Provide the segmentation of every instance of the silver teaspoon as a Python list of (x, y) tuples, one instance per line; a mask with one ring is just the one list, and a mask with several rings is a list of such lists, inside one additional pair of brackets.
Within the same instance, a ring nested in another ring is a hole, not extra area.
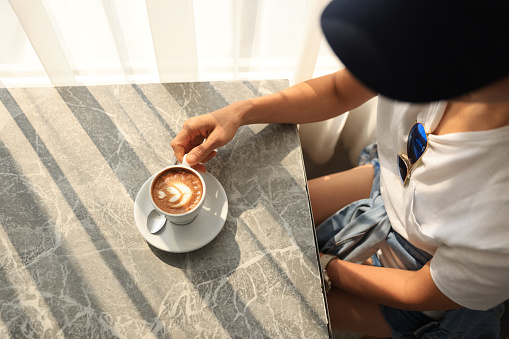
[(165, 225), (167, 220), (164, 215), (160, 215), (156, 210), (152, 210), (149, 214), (147, 220), (147, 227), (149, 232), (153, 234), (156, 233)]

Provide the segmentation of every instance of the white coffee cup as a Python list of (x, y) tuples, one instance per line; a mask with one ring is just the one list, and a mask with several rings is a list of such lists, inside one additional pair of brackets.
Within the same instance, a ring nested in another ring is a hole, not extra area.
[[(199, 213), (203, 205), (205, 199), (206, 193), (206, 185), (204, 180), (200, 173), (189, 166), (184, 157), (183, 164), (179, 165), (173, 165), (165, 168), (159, 171), (153, 178), (150, 185), (150, 199), (152, 204), (154, 208), (160, 215), (164, 215), (168, 221), (174, 224), (179, 225), (186, 225), (190, 223), (195, 220)], [(153, 187), (156, 180), (160, 175), (167, 171), (171, 169), (177, 169), (180, 168), (190, 172), (197, 176), (199, 179), (203, 188), (201, 197), (199, 201), (196, 206), (189, 210), (183, 213), (170, 213), (166, 211), (161, 209), (156, 203), (153, 196)]]

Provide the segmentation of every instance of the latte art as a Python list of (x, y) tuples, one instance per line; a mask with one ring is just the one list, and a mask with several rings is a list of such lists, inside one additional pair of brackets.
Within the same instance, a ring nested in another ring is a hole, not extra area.
[(191, 199), (192, 195), (192, 191), (190, 187), (183, 183), (178, 182), (174, 182), (169, 186), (167, 188), (167, 194), (161, 190), (157, 192), (158, 198), (162, 200), (166, 197), (168, 197), (168, 201), (171, 207), (175, 208), (183, 206), (189, 203)]
[(181, 168), (170, 168), (162, 173), (156, 178), (152, 187), (152, 196), (154, 201), (159, 208), (164, 211), (171, 214), (179, 214), (188, 212), (198, 205), (203, 195), (203, 187), (199, 177), (194, 173), (188, 170)]

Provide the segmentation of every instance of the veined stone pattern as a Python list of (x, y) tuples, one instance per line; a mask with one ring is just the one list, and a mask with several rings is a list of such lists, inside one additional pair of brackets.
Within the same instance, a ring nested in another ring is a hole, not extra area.
[(296, 125), (261, 125), (242, 127), (232, 142), (218, 151), (218, 156), (207, 164), (208, 170), (224, 187), (230, 203), (226, 225), (213, 241), (201, 249), (185, 254), (166, 253), (149, 245), (139, 233), (133, 218), (133, 205), (138, 191), (150, 176), (170, 164), (173, 154), (170, 143), (187, 118), (213, 111), (235, 101), (276, 92), (288, 86), (287, 81), (215, 82), (14, 89), (0, 89), (0, 338), (325, 338), (329, 336), (302, 156)]

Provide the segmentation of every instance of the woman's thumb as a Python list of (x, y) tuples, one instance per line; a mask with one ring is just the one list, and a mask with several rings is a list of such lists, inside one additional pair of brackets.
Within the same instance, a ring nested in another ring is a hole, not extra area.
[(207, 139), (203, 142), (203, 143), (193, 148), (188, 154), (186, 158), (186, 159), (189, 164), (189, 165), (193, 166), (201, 162), (205, 159), (207, 158), (207, 156), (217, 148), (211, 140)]

